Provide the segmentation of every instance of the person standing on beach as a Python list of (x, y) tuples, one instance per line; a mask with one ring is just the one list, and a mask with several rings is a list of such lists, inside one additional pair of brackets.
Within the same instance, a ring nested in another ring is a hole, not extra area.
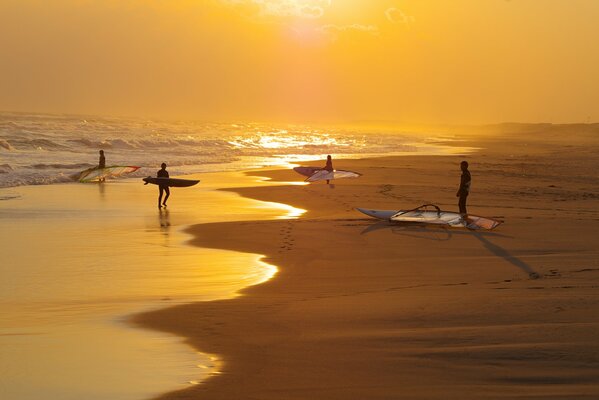
[[(332, 159), (331, 155), (327, 155), (327, 159), (325, 167), (324, 166), (323, 170), (327, 170), (328, 172), (332, 172), (334, 171), (332, 163)], [(329, 180), (327, 180), (326, 183), (329, 184)]]
[[(158, 183), (159, 189), (158, 207), (159, 209), (163, 206), (164, 208), (168, 207), (166, 203), (170, 195), (170, 190), (167, 183)], [(167, 165), (165, 163), (161, 163), (161, 169), (157, 173), (157, 178), (169, 178), (169, 174), (166, 169)], [(161, 201), (164, 192), (166, 195), (163, 202), (161, 207)]]
[(468, 169), (468, 161), (461, 161), (460, 166), (462, 173), (460, 181), (460, 185), (456, 194), (456, 197), (459, 197), (459, 203), (458, 201), (460, 215), (467, 215), (467, 209), (466, 204), (470, 189), (471, 185), (471, 175)]

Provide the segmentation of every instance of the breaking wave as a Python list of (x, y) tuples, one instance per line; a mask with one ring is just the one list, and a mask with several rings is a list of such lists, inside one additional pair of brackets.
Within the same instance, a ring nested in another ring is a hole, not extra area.
[(251, 168), (267, 165), (279, 165), (287, 161), (300, 161), (323, 158), (328, 154), (333, 154), (335, 158), (394, 154), (399, 152), (410, 153), (422, 151), (443, 153), (444, 145), (431, 143), (402, 132), (395, 133), (289, 125), (281, 126), (254, 123), (228, 124), (148, 121), (141, 119), (108, 118), (10, 113), (0, 113), (0, 152), (3, 163), (0, 167), (0, 187), (70, 182), (72, 174), (94, 166), (98, 161), (98, 150), (105, 150), (107, 165), (129, 165), (142, 167), (138, 172), (139, 176), (153, 175), (162, 162), (166, 162), (172, 175)]

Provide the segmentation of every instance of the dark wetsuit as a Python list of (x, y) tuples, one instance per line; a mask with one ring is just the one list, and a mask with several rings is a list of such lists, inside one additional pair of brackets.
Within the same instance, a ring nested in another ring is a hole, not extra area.
[(105, 168), (105, 156), (102, 154), (101, 153), (99, 160), (98, 169), (102, 169)]
[(462, 172), (459, 189), (458, 188), (459, 202), (458, 201), (459, 209), (460, 214), (467, 214), (466, 202), (470, 190), (471, 182), (471, 173), (467, 170)]
[[(327, 159), (327, 161), (325, 167), (322, 169), (332, 173), (334, 171), (332, 163), (332, 159)], [(329, 180), (327, 180), (326, 183), (329, 184)]]
[[(170, 191), (168, 185), (164, 184), (159, 184), (159, 192), (158, 205), (160, 208), (163, 194), (163, 193), (167, 193), (164, 199), (163, 205), (166, 206), (166, 202), (170, 195)], [(169, 178), (169, 174), (168, 173), (165, 169), (162, 169), (157, 172), (157, 177), (160, 178)]]

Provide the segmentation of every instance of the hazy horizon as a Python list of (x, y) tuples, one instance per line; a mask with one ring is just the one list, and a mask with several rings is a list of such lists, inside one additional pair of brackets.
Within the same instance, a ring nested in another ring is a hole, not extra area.
[(593, 77), (599, 66), (599, 50), (590, 40), (599, 35), (599, 2), (587, 0), (529, 2), (518, 0), (454, 0), (449, 8), (443, 1), (389, 0), (181, 0), (172, 2), (131, 0), (86, 1), (68, 0), (4, 0), (0, 7), (0, 111), (193, 121), (254, 121), (337, 124), (354, 123), (476, 125), (506, 123), (589, 123), (599, 120), (599, 81)]
[(0, 110), (0, 114), (11, 114), (29, 116), (65, 117), (78, 118), (118, 119), (127, 120), (146, 120), (150, 122), (205, 124), (255, 124), (292, 125), (300, 126), (304, 125), (341, 127), (349, 125), (359, 128), (377, 127), (384, 128), (403, 128), (408, 129), (443, 128), (476, 127), (510, 125), (599, 125), (599, 118), (596, 122), (592, 120), (579, 122), (573, 121), (556, 122), (542, 121), (505, 121), (472, 123), (462, 122), (447, 123), (443, 122), (432, 123), (428, 122), (407, 122), (388, 120), (349, 120), (341, 121), (281, 120), (251, 119), (232, 118), (228, 120), (212, 120), (205, 118), (166, 116), (142, 115), (94, 114), (95, 113), (30, 111), (22, 110)]

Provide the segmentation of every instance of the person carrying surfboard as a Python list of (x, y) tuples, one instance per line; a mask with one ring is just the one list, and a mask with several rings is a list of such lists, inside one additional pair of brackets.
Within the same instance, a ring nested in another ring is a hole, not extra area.
[[(159, 187), (159, 191), (158, 206), (159, 210), (163, 205), (166, 209), (167, 204), (166, 203), (170, 195), (170, 192), (168, 184), (163, 184), (159, 183), (158, 185)], [(157, 173), (157, 177), (160, 178), (169, 178), (169, 174), (166, 169), (167, 166), (165, 162), (161, 164), (161, 168)], [(161, 207), (161, 202), (163, 194), (164, 192), (166, 195), (163, 202)]]
[(456, 194), (456, 197), (459, 197), (458, 205), (460, 214), (465, 215), (467, 214), (467, 210), (466, 203), (469, 193), (471, 185), (471, 175), (468, 169), (468, 161), (461, 161), (460, 166), (462, 173), (460, 181), (460, 185)]
[[(329, 172), (333, 172), (334, 170), (332, 163), (332, 159), (331, 155), (327, 155), (327, 159), (326, 164), (324, 168), (321, 169), (326, 170)], [(329, 184), (329, 180), (327, 180), (326, 183)]]

